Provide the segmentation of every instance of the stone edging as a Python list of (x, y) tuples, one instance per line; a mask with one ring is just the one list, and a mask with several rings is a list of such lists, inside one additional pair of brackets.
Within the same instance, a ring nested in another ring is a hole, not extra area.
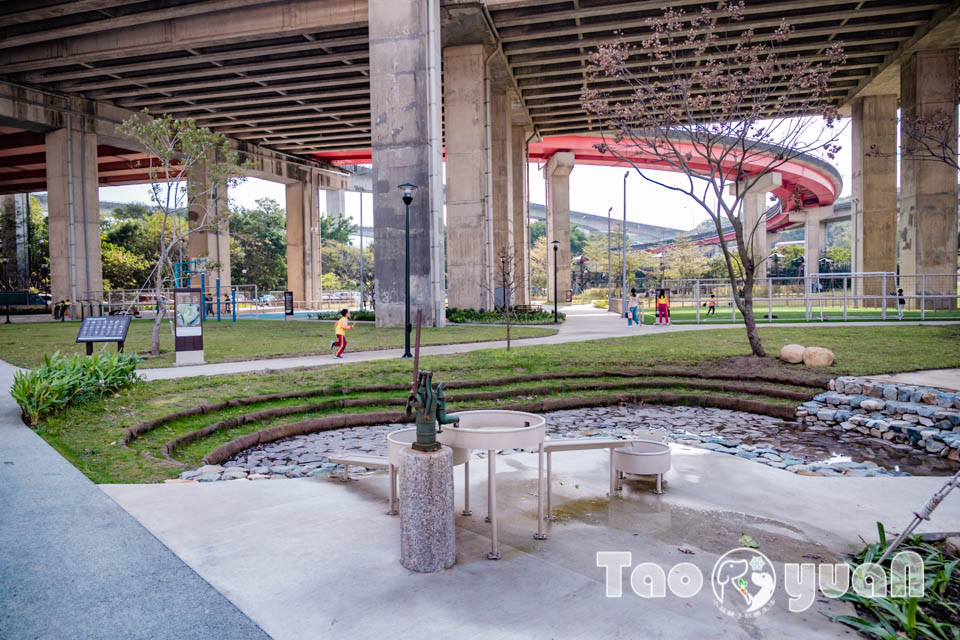
[(796, 411), (797, 420), (810, 424), (821, 424), (829, 426), (838, 431), (854, 430), (893, 442), (909, 444), (913, 448), (956, 461), (960, 460), (960, 394), (923, 386), (884, 383), (851, 377), (840, 377), (828, 382), (828, 391), (817, 395), (811, 401), (803, 403)]

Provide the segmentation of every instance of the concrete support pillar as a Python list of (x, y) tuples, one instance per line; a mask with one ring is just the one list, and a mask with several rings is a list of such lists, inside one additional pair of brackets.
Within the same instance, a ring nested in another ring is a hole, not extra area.
[(513, 223), (514, 277), (514, 304), (530, 304), (529, 287), (529, 232), (526, 200), (527, 196), (527, 179), (526, 132), (522, 126), (511, 126), (509, 150), (509, 158), (510, 208), (509, 215)]
[[(889, 154), (896, 148), (898, 95), (878, 95), (855, 99), (852, 104), (852, 165), (853, 169), (851, 235), (851, 270), (855, 272), (882, 272), (895, 273), (897, 269), (897, 171), (896, 156), (871, 154), (874, 149)], [(865, 279), (853, 278), (853, 296), (881, 296), (883, 283), (880, 278), (870, 277)], [(858, 306), (877, 307), (882, 306), (879, 299), (857, 300)]]
[(322, 290), (320, 281), (321, 275), (319, 223), (319, 191), (313, 176), (309, 175), (307, 180), (286, 185), (287, 285), (287, 290), (292, 291), (296, 303), (304, 303), (309, 308), (318, 308)]
[(0, 195), (0, 249), (2, 249), (2, 258), (6, 260), (9, 279), (13, 289), (19, 288), (14, 285), (15, 266), (17, 263), (17, 245), (16, 222), (17, 218), (16, 203), (16, 195)]
[(327, 215), (336, 215), (340, 216), (345, 215), (346, 211), (345, 202), (345, 190), (325, 190), (326, 210)]
[(547, 183), (547, 209), (546, 213), (548, 250), (547, 273), (547, 294), (549, 303), (554, 301), (554, 270), (552, 241), (559, 241), (559, 246), (556, 257), (557, 289), (560, 302), (565, 300), (566, 292), (572, 288), (571, 276), (569, 184), (569, 176), (575, 164), (575, 155), (571, 152), (557, 152), (549, 160), (545, 168)]
[(808, 315), (812, 312), (815, 297), (819, 294), (818, 285), (819, 264), (820, 252), (825, 248), (826, 238), (826, 222), (833, 216), (833, 204), (804, 210), (805, 217), (804, 226), (804, 232), (805, 250), (804, 263), (806, 311)]
[(495, 297), (494, 304), (501, 307), (504, 303), (501, 262), (501, 257), (509, 261), (507, 267), (512, 273), (514, 256), (514, 221), (511, 213), (512, 199), (511, 133), (512, 121), (511, 96), (502, 91), (493, 91), (490, 97), (490, 161), (492, 182), (491, 207), (493, 230), (493, 264)]
[(449, 307), (491, 310), (493, 303), (493, 265), (495, 254), (492, 222), (488, 208), (488, 158), (485, 151), (488, 147), (487, 111), (485, 103), (485, 50), (482, 44), (447, 47), (442, 51), (445, 73), (444, 92), (446, 166), (447, 242), (447, 265), (449, 285)]
[(68, 118), (68, 127), (46, 133), (46, 143), (51, 291), (54, 302), (62, 300), (99, 300), (102, 296), (102, 275), (98, 184), (97, 141), (96, 134), (84, 132), (75, 118)]
[(415, 322), (417, 309), (422, 310), (424, 325), (442, 326), (446, 319), (442, 310), (443, 290), (443, 273), (440, 206), (439, 131), (439, 0), (371, 0), (369, 4), (370, 74), (372, 130), (372, 177), (375, 230), (375, 301), (377, 326), (403, 326), (405, 301), (405, 211), (398, 185), (406, 182), (419, 186), (410, 209), (411, 322)]
[[(186, 260), (205, 258), (208, 262), (208, 268), (205, 280), (209, 291), (215, 292), (216, 283), (219, 278), (221, 295), (230, 295), (231, 280), (229, 230), (229, 213), (227, 189), (225, 185), (212, 184), (205, 164), (197, 164), (188, 176), (190, 198), (191, 202), (188, 212), (188, 224), (191, 229), (199, 229), (188, 235)], [(214, 151), (209, 151), (207, 161), (212, 162), (214, 158)], [(198, 278), (194, 278), (193, 285), (199, 286)]]
[[(939, 295), (955, 295), (957, 290), (957, 264), (958, 190), (956, 170), (943, 162), (926, 158), (913, 158), (906, 156), (901, 159), (901, 203), (899, 225), (900, 265), (901, 285), (907, 296), (921, 295), (921, 275), (928, 309), (957, 307), (955, 299), (929, 297)], [(905, 121), (918, 117), (949, 116), (952, 126), (947, 139), (956, 140), (957, 104), (954, 84), (957, 76), (957, 49), (922, 51), (913, 55), (901, 67), (901, 114)]]
[[(778, 173), (770, 173), (760, 178), (749, 185), (749, 190), (743, 198), (742, 213), (743, 231), (745, 240), (751, 248), (753, 257), (757, 264), (755, 278), (766, 278), (768, 270), (768, 258), (770, 254), (764, 213), (769, 207), (767, 193), (778, 188), (782, 185), (782, 176)], [(732, 195), (736, 193), (737, 185), (731, 185), (729, 189)]]

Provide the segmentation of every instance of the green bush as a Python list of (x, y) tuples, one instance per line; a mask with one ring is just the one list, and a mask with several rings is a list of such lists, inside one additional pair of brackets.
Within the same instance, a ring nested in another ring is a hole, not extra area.
[[(503, 311), (480, 311), (468, 309), (447, 308), (446, 313), (447, 321), (453, 323), (505, 324), (505, 317)], [(515, 324), (545, 324), (553, 322), (553, 313), (546, 311), (527, 313), (511, 313), (511, 322)], [(565, 319), (565, 314), (559, 313), (557, 318), (561, 321)]]
[[(354, 321), (375, 321), (375, 312), (370, 310), (352, 310), (350, 313), (350, 319)], [(318, 320), (337, 320), (341, 317), (339, 311), (332, 311), (328, 312), (320, 312), (315, 315)]]
[(94, 399), (136, 382), (138, 378), (135, 371), (138, 360), (136, 354), (116, 353), (101, 353), (90, 356), (63, 357), (57, 352), (50, 356), (45, 355), (43, 365), (37, 369), (16, 372), (10, 394), (20, 407), (29, 424), (35, 427), (43, 416), (54, 413), (72, 404)]

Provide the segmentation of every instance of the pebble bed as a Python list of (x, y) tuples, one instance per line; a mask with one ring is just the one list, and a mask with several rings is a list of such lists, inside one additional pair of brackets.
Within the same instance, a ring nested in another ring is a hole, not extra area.
[[(785, 421), (762, 415), (712, 408), (627, 404), (616, 406), (545, 413), (549, 435), (560, 437), (617, 437), (628, 438), (647, 435), (651, 432), (670, 441), (737, 456), (776, 468), (804, 475), (870, 477), (874, 476), (943, 475), (953, 473), (958, 466), (948, 459), (923, 452), (907, 443), (898, 443), (855, 430), (837, 430), (824, 424)], [(221, 465), (210, 465), (182, 473), (180, 480), (201, 481), (311, 477), (331, 474), (343, 468), (328, 461), (328, 455), (347, 453), (387, 456), (386, 434), (410, 425), (386, 424), (369, 427), (356, 427), (298, 436), (249, 449)], [(498, 453), (509, 455), (521, 450), (505, 450)]]

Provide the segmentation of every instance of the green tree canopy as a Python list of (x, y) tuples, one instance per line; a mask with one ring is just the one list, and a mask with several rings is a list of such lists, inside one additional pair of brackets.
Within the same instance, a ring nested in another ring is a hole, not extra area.
[(256, 284), (261, 291), (281, 290), (285, 288), (287, 275), (286, 250), (285, 210), (275, 201), (269, 198), (257, 199), (255, 208), (232, 207), (230, 212), (231, 254), (231, 276), (234, 283)]

